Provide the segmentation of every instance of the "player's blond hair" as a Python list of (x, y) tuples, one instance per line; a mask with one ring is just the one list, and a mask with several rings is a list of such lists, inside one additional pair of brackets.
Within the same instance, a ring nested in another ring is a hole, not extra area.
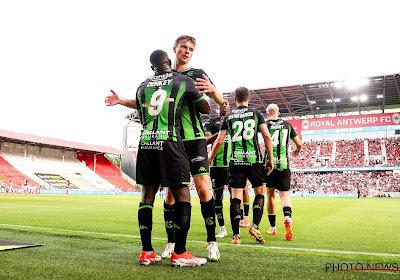
[(274, 112), (279, 112), (279, 107), (275, 104), (273, 103), (269, 105), (268, 106), (266, 110), (266, 113), (269, 114), (273, 113)]
[(175, 49), (179, 44), (181, 42), (190, 41), (195, 48), (196, 46), (196, 40), (193, 36), (187, 35), (183, 35), (179, 36), (175, 41), (174, 46)]

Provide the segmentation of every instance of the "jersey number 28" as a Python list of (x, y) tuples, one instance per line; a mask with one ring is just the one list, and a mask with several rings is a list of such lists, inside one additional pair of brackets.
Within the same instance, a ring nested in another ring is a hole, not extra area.
[(232, 140), (234, 142), (242, 140), (242, 136), (245, 140), (249, 140), (253, 138), (255, 133), (255, 120), (253, 119), (249, 119), (244, 122), (242, 121), (237, 121), (233, 123), (232, 128), (235, 130), (237, 127), (236, 133), (233, 135)]

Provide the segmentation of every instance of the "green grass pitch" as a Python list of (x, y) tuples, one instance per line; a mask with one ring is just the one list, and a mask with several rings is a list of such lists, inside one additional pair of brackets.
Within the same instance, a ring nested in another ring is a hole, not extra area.
[[(174, 268), (165, 260), (151, 266), (139, 266), (138, 259), (141, 249), (137, 219), (139, 196), (18, 195), (0, 194), (0, 240), (39, 244), (45, 246), (0, 252), (0, 279), (258, 279), (400, 279), (400, 272), (383, 270), (363, 270), (335, 272), (328, 266), (337, 265), (343, 270), (350, 269), (351, 264), (358, 264), (357, 268), (364, 267), (400, 269), (400, 200), (392, 198), (363, 198), (359, 201), (354, 198), (293, 198), (293, 221), (294, 239), (290, 242), (285, 240), (282, 211), (277, 197), (277, 236), (269, 236), (265, 233), (269, 227), (266, 211), (260, 226), (266, 240), (264, 245), (258, 244), (248, 233), (246, 229), (241, 229), (242, 245), (230, 245), (232, 232), (228, 222), (229, 212), (229, 198), (224, 199), (224, 213), (229, 236), (218, 240), (221, 254), (221, 261), (194, 268)], [(186, 248), (198, 256), (207, 257), (206, 234), (198, 197), (192, 197), (192, 221)], [(161, 254), (166, 244), (166, 237), (163, 221), (163, 201), (157, 196), (153, 216), (153, 245), (157, 253)]]

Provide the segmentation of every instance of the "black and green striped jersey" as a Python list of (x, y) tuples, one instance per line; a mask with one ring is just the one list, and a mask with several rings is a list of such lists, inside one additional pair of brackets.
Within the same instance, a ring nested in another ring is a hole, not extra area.
[(260, 126), (265, 125), (264, 116), (258, 110), (244, 106), (239, 106), (226, 114), (220, 128), (221, 131), (226, 131), (231, 137), (232, 146), (231, 159), (237, 162), (256, 163), (263, 163), (263, 158), (260, 149), (257, 135), (260, 130)]
[[(288, 145), (289, 139), (293, 139), (296, 137), (298, 137), (296, 132), (292, 125), (288, 122), (281, 119), (275, 120), (268, 120), (266, 121), (269, 131), (271, 135), (273, 146), (273, 160), (275, 169), (289, 169), (288, 149)], [(265, 160), (269, 159), (266, 151)]]
[[(231, 138), (229, 134), (228, 133), (226, 137), (225, 137), (223, 145), (222, 145), (210, 166), (211, 167), (229, 167), (229, 164), (231, 156)], [(220, 117), (216, 117), (212, 119), (208, 119), (205, 123), (204, 128), (205, 128), (205, 132), (211, 133), (213, 135), (219, 132), (221, 125), (221, 119)]]
[(181, 140), (181, 122), (180, 122), (182, 106), (184, 102), (189, 101), (194, 104), (204, 98), (195, 87), (193, 80), (185, 76), (175, 72), (168, 72), (155, 75), (149, 78), (138, 87), (136, 95), (136, 101), (137, 109), (141, 117), (143, 129), (140, 143), (145, 143), (151, 141), (156, 145), (158, 140), (164, 140), (177, 141)]
[[(182, 136), (182, 140), (185, 141), (200, 139), (206, 139), (203, 128), (201, 119), (200, 114), (196, 108), (194, 103), (189, 100), (183, 104), (182, 111), (181, 119), (182, 123), (182, 130), (181, 132)], [(191, 78), (196, 82), (196, 78), (203, 78), (203, 73), (208, 77), (204, 70), (200, 69), (192, 68), (187, 69), (179, 72), (181, 74)]]

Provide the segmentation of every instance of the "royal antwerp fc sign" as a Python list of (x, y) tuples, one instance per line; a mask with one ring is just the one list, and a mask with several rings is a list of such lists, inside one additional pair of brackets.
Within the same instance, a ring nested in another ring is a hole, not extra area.
[(379, 126), (388, 125), (398, 125), (400, 122), (400, 113), (384, 113), (382, 114), (375, 114), (363, 115), (351, 116), (339, 117), (323, 118), (307, 119), (301, 120), (301, 131), (308, 130), (333, 129), (347, 128), (362, 127)]

